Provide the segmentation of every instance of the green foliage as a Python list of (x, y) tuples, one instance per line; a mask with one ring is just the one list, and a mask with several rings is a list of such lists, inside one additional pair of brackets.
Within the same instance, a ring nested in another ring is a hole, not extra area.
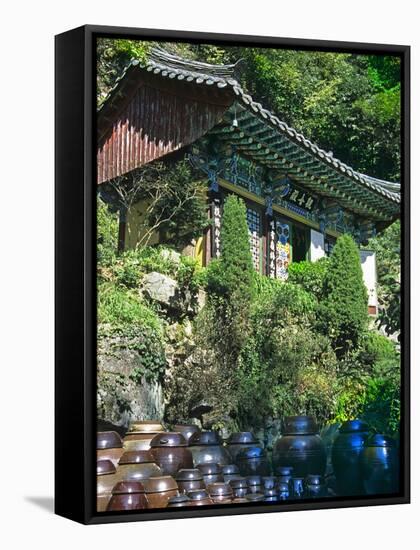
[[(209, 224), (207, 213), (206, 192), (202, 182), (194, 177), (190, 166), (187, 160), (182, 160), (167, 168), (162, 165), (156, 165), (153, 170), (159, 169), (159, 182), (156, 181), (156, 174), (152, 173), (151, 190), (150, 194), (154, 200), (152, 208), (147, 215), (147, 222), (151, 227), (158, 226), (159, 230), (163, 235), (163, 240), (166, 244), (181, 248), (191, 243), (192, 240), (201, 236), (203, 231)], [(153, 197), (156, 188), (159, 192)]]
[(98, 196), (97, 201), (97, 261), (100, 266), (109, 266), (115, 259), (118, 241), (118, 218), (117, 214), (112, 212), (106, 204)]
[(249, 241), (249, 235), (246, 217), (246, 209), (244, 201), (235, 195), (229, 195), (224, 204), (221, 226), (221, 253), (220, 260), (210, 264), (208, 276), (209, 284), (209, 291), (225, 297), (231, 302), (249, 303), (253, 296), (255, 280)]
[(142, 302), (138, 293), (118, 286), (112, 283), (103, 283), (98, 286), (98, 324), (109, 324), (115, 328), (128, 330), (131, 326), (138, 325), (145, 325), (159, 333), (163, 332), (161, 322), (155, 313)]
[(379, 323), (385, 330), (387, 334), (399, 333), (401, 314), (400, 309), (401, 277), (401, 233), (400, 220), (397, 220), (380, 234), (376, 237), (370, 240), (368, 246), (376, 252), (377, 273), (378, 283), (379, 319)]
[(324, 292), (324, 283), (326, 274), (329, 268), (329, 259), (325, 257), (320, 259), (315, 262), (305, 261), (293, 263), (288, 267), (288, 280), (292, 283), (297, 284), (307, 291), (314, 295), (319, 300), (323, 299)]
[(356, 347), (365, 331), (367, 326), (368, 317), (367, 306), (367, 291), (363, 279), (358, 248), (350, 235), (343, 235), (338, 239), (331, 255), (324, 281), (324, 289), (325, 299), (320, 303), (319, 310), (320, 326), (324, 333), (329, 336), (338, 355), (343, 356), (347, 351)]
[(399, 381), (388, 377), (380, 377), (376, 378), (371, 378), (368, 383), (364, 397), (360, 414), (368, 423), (373, 431), (384, 433), (395, 436), (399, 434), (401, 404), (400, 397), (400, 385)]

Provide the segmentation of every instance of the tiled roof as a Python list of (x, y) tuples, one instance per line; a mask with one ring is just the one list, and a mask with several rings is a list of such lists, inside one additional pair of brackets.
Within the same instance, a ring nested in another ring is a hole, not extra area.
[(218, 88), (229, 88), (235, 94), (238, 104), (260, 120), (264, 124), (270, 127), (290, 142), (296, 144), (307, 159), (308, 154), (321, 166), (333, 169), (334, 173), (339, 175), (355, 183), (357, 187), (361, 186), (383, 197), (395, 205), (393, 210), (397, 211), (397, 206), (400, 202), (400, 184), (385, 181), (360, 173), (333, 156), (333, 154), (322, 149), (293, 128), (289, 126), (270, 111), (265, 108), (244, 91), (238, 79), (240, 62), (232, 65), (213, 65), (196, 61), (184, 59), (155, 47), (146, 61), (132, 60), (120, 76), (98, 109), (98, 113), (118, 94), (120, 87), (128, 73), (138, 68), (142, 69), (165, 78), (188, 82), (201, 86), (214, 86)]

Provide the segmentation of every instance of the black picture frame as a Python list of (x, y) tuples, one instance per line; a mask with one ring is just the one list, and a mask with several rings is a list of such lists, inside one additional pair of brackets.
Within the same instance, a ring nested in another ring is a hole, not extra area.
[[(410, 46), (298, 39), (86, 25), (55, 36), (55, 134), (56, 138), (55, 161), (55, 422), (55, 513), (65, 517), (86, 524), (210, 516), (410, 503), (410, 195)], [(95, 396), (96, 382), (96, 250), (95, 152), (96, 146), (95, 39), (103, 36), (155, 40), (169, 40), (313, 50), (368, 53), (386, 53), (402, 56), (402, 130), (401, 134), (402, 228), (402, 298), (401, 341), (402, 381), (400, 491), (399, 495), (325, 499), (299, 503), (227, 505), (184, 509), (149, 510), (127, 513), (99, 513), (95, 512), (96, 410)]]

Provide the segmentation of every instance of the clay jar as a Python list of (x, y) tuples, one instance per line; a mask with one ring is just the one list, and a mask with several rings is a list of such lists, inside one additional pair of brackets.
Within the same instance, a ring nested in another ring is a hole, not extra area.
[(190, 499), (191, 501), (189, 505), (192, 506), (196, 506), (211, 505), (214, 503), (213, 502), (206, 490), (196, 490), (188, 493), (187, 495)]
[(176, 479), (180, 492), (187, 493), (191, 491), (205, 488), (205, 485), (201, 471), (198, 469), (180, 469), (176, 475)]
[(178, 495), (178, 487), (176, 481), (170, 476), (160, 476), (141, 481), (142, 483), (147, 501), (147, 508), (163, 508), (167, 507), (169, 499)]
[(225, 482), (229, 482), (231, 480), (241, 477), (239, 471), (239, 467), (235, 464), (231, 464), (223, 466), (222, 471), (223, 477)]
[(243, 498), (247, 495), (249, 491), (247, 479), (242, 477), (240, 477), (229, 481), (229, 485), (231, 486), (234, 496), (235, 500), (237, 498)]
[(328, 496), (327, 488), (323, 476), (313, 474), (309, 474), (305, 480), (305, 496), (309, 498), (319, 498)]
[(181, 433), (184, 437), (188, 443), (190, 438), (193, 434), (198, 433), (200, 432), (200, 428), (197, 426), (193, 424), (177, 424), (173, 426), (173, 431)]
[(371, 495), (397, 492), (399, 487), (399, 461), (398, 452), (395, 440), (385, 435), (377, 434), (368, 439), (365, 446), (360, 455), (363, 484), (366, 494)]
[(124, 450), (146, 450), (150, 449), (150, 443), (154, 436), (159, 433), (164, 431), (164, 427), (159, 421), (153, 420), (144, 420), (140, 421), (132, 421), (124, 438)]
[(210, 496), (214, 503), (228, 503), (232, 501), (233, 497), (233, 492), (232, 488), (228, 483), (220, 482), (215, 482), (217, 483), (212, 483), (208, 485), (207, 489)]
[(106, 511), (107, 506), (112, 494), (112, 490), (117, 481), (115, 473), (116, 473), (116, 469), (111, 460), (101, 460), (97, 462), (97, 511), (100, 512)]
[(268, 476), (270, 473), (270, 465), (263, 448), (256, 446), (243, 448), (236, 454), (236, 462), (242, 476), (248, 476), (255, 475)]
[(248, 476), (246, 477), (249, 489), (249, 492), (254, 493), (261, 493), (264, 491), (262, 477), (258, 475), (251, 475), (253, 476)]
[(189, 506), (191, 502), (191, 500), (186, 494), (182, 494), (170, 498), (167, 507), (170, 508), (178, 508), (182, 507)]
[(118, 482), (113, 489), (111, 498), (107, 507), (107, 511), (119, 511), (138, 510), (147, 508), (147, 501), (142, 483), (134, 481), (127, 481), (123, 482)]
[(216, 463), (222, 465), (226, 465), (232, 462), (230, 455), (227, 449), (223, 447), (221, 439), (218, 433), (214, 431), (204, 431), (202, 432), (194, 433), (190, 438), (189, 445), (193, 458), (194, 465), (206, 463)]
[(318, 429), (315, 421), (313, 417), (305, 416), (291, 416), (284, 419), (283, 423), (282, 436), (275, 445), (273, 452), (273, 458), (276, 469), (280, 466), (289, 466), (293, 467), (293, 472), (296, 477), (305, 477), (309, 474), (317, 474), (324, 475), (326, 466), (326, 452), (324, 444), (318, 433)]
[(237, 432), (230, 435), (227, 441), (227, 448), (232, 458), (232, 462), (236, 462), (236, 456), (242, 449), (250, 447), (258, 446), (259, 442), (251, 432)]
[(123, 454), (118, 465), (116, 475), (119, 481), (141, 481), (148, 478), (162, 475), (162, 471), (156, 463), (154, 458), (150, 451), (128, 451)]
[(180, 469), (193, 468), (193, 462), (191, 452), (187, 447), (187, 443), (183, 435), (177, 432), (163, 432), (156, 435), (150, 442), (151, 447), (151, 451), (156, 462), (160, 467), (164, 475), (174, 476)]
[(97, 460), (111, 460), (116, 467), (118, 462), (124, 451), (123, 448), (123, 442), (120, 436), (117, 432), (113, 431), (109, 431), (105, 432), (97, 432)]
[(203, 479), (206, 486), (211, 483), (218, 482), (223, 482), (224, 478), (222, 474), (222, 469), (220, 465), (215, 463), (207, 463), (203, 464), (198, 464), (197, 467), (203, 475)]
[(331, 457), (333, 469), (336, 479), (336, 487), (338, 494), (344, 496), (364, 494), (361, 466), (360, 459), (360, 455), (366, 444), (368, 436), (368, 426), (362, 420), (351, 420), (342, 424), (332, 446), (332, 452)]

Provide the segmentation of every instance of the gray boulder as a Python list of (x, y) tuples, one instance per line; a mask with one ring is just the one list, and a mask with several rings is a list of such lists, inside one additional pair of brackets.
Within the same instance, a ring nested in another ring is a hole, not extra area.
[(173, 279), (167, 276), (157, 272), (152, 272), (144, 276), (142, 283), (141, 292), (150, 299), (156, 301), (169, 309), (182, 310), (184, 301), (181, 294), (178, 283)]

